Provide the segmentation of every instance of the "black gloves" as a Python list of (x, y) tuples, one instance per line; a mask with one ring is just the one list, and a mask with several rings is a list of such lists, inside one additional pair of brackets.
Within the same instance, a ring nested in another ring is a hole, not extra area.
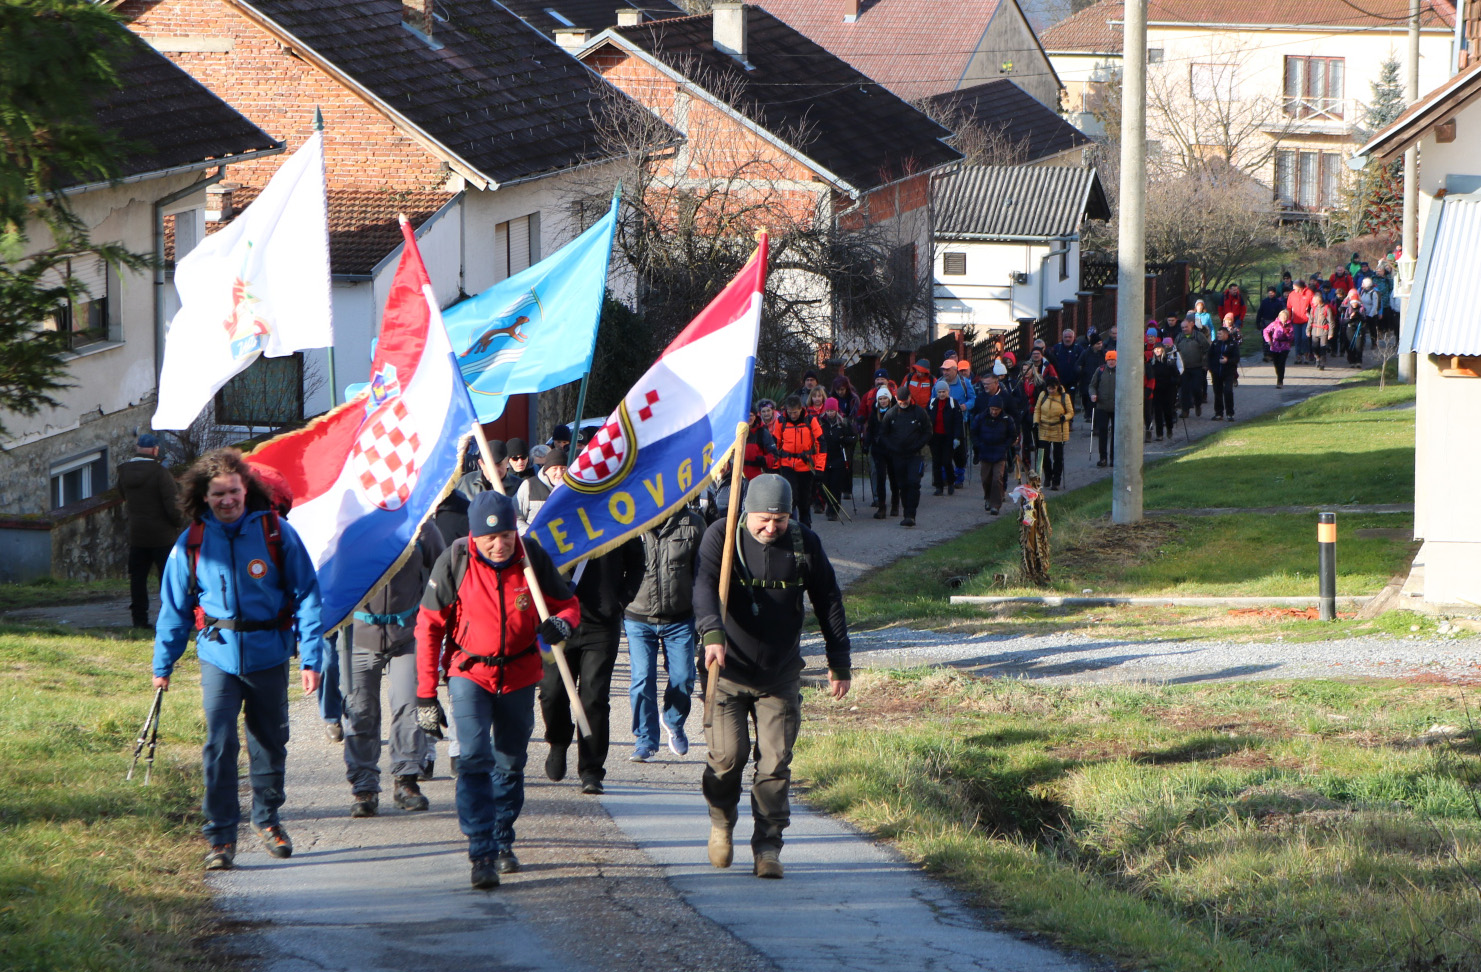
[(417, 698), (417, 722), (419, 727), (430, 736), (436, 739), (443, 739), (441, 727), (449, 725), (445, 713), (436, 696), (429, 698)]
[(537, 631), (538, 636), (542, 638), (548, 645), (553, 646), (568, 639), (572, 633), (572, 629), (568, 622), (558, 616), (552, 615), (541, 623)]

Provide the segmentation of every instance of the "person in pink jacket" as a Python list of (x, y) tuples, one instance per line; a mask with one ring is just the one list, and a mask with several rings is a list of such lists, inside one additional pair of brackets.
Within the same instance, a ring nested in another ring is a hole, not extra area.
[(1295, 333), (1291, 311), (1287, 309), (1280, 312), (1277, 318), (1266, 327), (1262, 334), (1268, 346), (1277, 377), (1276, 388), (1283, 387), (1286, 362), (1295, 340)]

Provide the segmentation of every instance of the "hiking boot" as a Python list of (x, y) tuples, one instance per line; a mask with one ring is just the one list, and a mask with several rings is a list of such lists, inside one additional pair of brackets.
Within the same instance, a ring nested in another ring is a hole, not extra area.
[(1144, 442), (1149, 444), (1152, 440), (1152, 434), (1151, 430), (1144, 430)]
[(779, 859), (779, 850), (773, 849), (766, 849), (756, 852), (754, 857), (753, 872), (756, 877), (767, 879), (782, 879), (784, 875), (783, 867)]
[(1105, 459), (1102, 459), (1097, 462), (1097, 467), (1106, 467), (1108, 464)]
[(206, 870), (224, 870), (231, 869), (234, 865), (234, 860), (236, 849), (236, 843), (212, 845), (204, 860), (204, 866)]
[(326, 722), (325, 727), (326, 736), (330, 741), (338, 743), (343, 743), (344, 735), (343, 726), (339, 720)]
[(1195, 406), (1195, 417), (1201, 417), (1202, 413), (1202, 407), (1200, 403)]
[(293, 850), (293, 844), (286, 832), (280, 824), (273, 824), (263, 828), (257, 828), (256, 832), (263, 842), (269, 854), (275, 858), (284, 859), (291, 857)]
[(373, 792), (353, 793), (353, 801), (350, 816), (354, 818), (367, 818), (376, 816), (378, 812), (378, 794)]
[(911, 527), (915, 526), (915, 519), (911, 516), (906, 516), (901, 521), (901, 525), (907, 527)]
[(1157, 433), (1155, 437), (1155, 441), (1159, 442), (1163, 441), (1164, 437), (1162, 433)]
[(397, 776), (393, 793), (395, 807), (411, 812), (429, 810), (429, 800), (421, 792), (415, 775)]
[(500, 882), (496, 859), (492, 857), (485, 857), (472, 860), (471, 877), (471, 886), (478, 890), (490, 890), (497, 887)]
[(588, 795), (601, 795), (605, 793), (603, 782), (593, 777), (583, 780), (581, 788), (582, 793)]
[(935, 487), (933, 495), (938, 496), (944, 495), (944, 487)]
[(500, 874), (507, 874), (518, 873), (521, 869), (520, 862), (512, 850), (504, 850), (497, 853), (495, 865), (496, 871)]
[(669, 748), (674, 755), (683, 756), (687, 754), (690, 744), (686, 733), (682, 726), (677, 728), (671, 728), (664, 724)]
[(997, 508), (989, 508), (989, 512), (991, 516), (996, 516), (1000, 515), (1000, 510)]
[(553, 782), (559, 782), (565, 778), (567, 769), (567, 758), (566, 747), (557, 747), (552, 745), (549, 753), (545, 762), (545, 771), (547, 778)]
[(882, 505), (873, 515), (873, 519), (885, 519), (887, 515)]
[(435, 760), (435, 754), (423, 764), (418, 776), (419, 781), (429, 781), (434, 778)]
[(891, 501), (889, 517), (899, 516), (899, 506), (898, 501)]
[(707, 848), (709, 861), (715, 868), (727, 868), (731, 866), (733, 859), (732, 826), (723, 824), (712, 822)]
[(956, 488), (955, 484), (949, 484), (946, 488), (947, 496), (954, 495)]
[(839, 519), (837, 514), (831, 509), (829, 509), (826, 514), (826, 519), (829, 521), (836, 521)]

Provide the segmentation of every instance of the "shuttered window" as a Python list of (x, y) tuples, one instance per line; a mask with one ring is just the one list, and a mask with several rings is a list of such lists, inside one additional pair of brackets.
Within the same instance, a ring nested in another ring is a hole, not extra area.
[(540, 249), (540, 217), (537, 213), (497, 224), (495, 240), (496, 250), (502, 258), (506, 276), (511, 276), (538, 262), (541, 258)]
[(74, 295), (60, 303), (54, 312), (41, 322), (42, 329), (63, 332), (66, 336), (69, 349), (74, 350), (108, 340), (110, 327), (109, 298), (111, 270), (103, 259), (93, 254), (85, 254), (70, 259), (42, 275), (39, 282), (43, 288), (62, 287), (67, 280), (78, 288)]
[(966, 271), (966, 254), (959, 252), (950, 252), (943, 255), (943, 275), (964, 275)]

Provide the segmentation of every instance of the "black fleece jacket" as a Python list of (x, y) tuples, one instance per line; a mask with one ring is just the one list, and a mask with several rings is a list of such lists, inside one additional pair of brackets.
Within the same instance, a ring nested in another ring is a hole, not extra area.
[(833, 568), (816, 534), (798, 524), (807, 569), (803, 587), (758, 587), (745, 584), (746, 574), (759, 581), (797, 582), (797, 565), (792, 543), (785, 535), (770, 545), (760, 544), (742, 525), (738, 532), (741, 548), (732, 569), (728, 624), (722, 627), (719, 590), (723, 549), (725, 542), (725, 523), (723, 519), (709, 526), (700, 547), (700, 565), (693, 595), (697, 630), (704, 644), (727, 642), (726, 660), (721, 676), (754, 689), (765, 690), (795, 678), (805, 666), (800, 651), (800, 637), (804, 616), (803, 593), (810, 600), (824, 637), (828, 669), (835, 679), (850, 679), (850, 644), (842, 597)]

